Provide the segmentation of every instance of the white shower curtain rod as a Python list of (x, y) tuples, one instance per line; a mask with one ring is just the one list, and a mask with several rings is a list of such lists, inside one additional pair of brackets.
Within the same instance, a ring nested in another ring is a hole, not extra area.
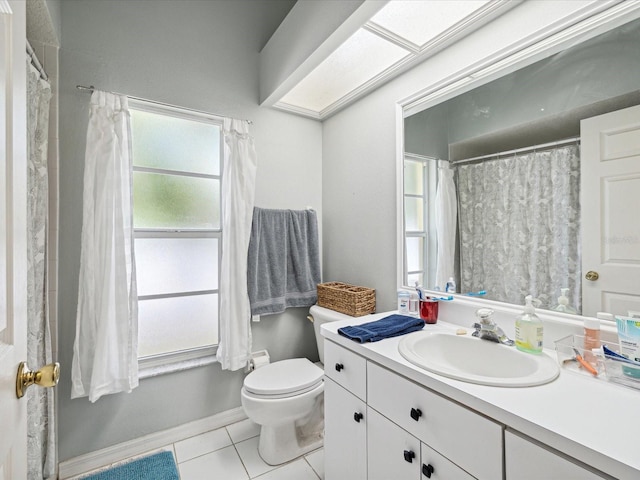
[(41, 77), (46, 81), (50, 81), (49, 80), (48, 76), (33, 49), (28, 40), (26, 42), (26, 50), (31, 62), (34, 66), (39, 72)]
[(573, 143), (580, 143), (580, 137), (573, 137), (565, 139), (547, 143), (533, 146), (525, 147), (518, 149), (485, 155), (451, 162), (452, 165), (457, 165), (474, 162), (477, 162), (489, 159), (512, 155), (519, 153), (548, 149), (557, 146)]
[[(184, 107), (180, 107), (173, 105), (161, 102), (133, 96), (116, 92), (109, 92), (113, 94), (125, 96), (130, 99), (154, 104), (168, 107), (175, 108), (185, 109)], [(192, 109), (186, 109), (198, 113), (218, 117), (221, 119), (226, 117), (226, 116), (210, 112), (201, 111)], [(80, 90), (92, 92), (97, 89), (93, 86), (89, 86), (77, 85), (76, 88)], [(254, 123), (250, 120), (246, 119), (244, 121), (251, 125)]]

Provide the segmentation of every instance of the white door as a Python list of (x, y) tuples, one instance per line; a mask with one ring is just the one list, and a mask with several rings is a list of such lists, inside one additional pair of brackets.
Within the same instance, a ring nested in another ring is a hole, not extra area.
[(0, 233), (0, 480), (11, 480), (26, 479), (26, 398), (18, 400), (16, 394), (16, 377), (18, 364), (26, 358), (26, 208), (26, 117), (25, 2), (21, 0), (0, 0), (0, 117)]
[(629, 310), (640, 312), (640, 106), (636, 106), (581, 121), (581, 158), (582, 264), (583, 275), (582, 286), (583, 315), (594, 316), (599, 310), (626, 316)]

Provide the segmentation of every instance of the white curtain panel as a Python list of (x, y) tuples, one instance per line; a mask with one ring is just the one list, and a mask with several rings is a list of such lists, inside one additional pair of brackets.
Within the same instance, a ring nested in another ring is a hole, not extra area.
[(438, 171), (438, 183), (435, 200), (435, 217), (437, 244), (436, 279), (435, 285), (444, 291), (447, 282), (450, 277), (455, 277), (454, 267), (455, 259), (455, 247), (457, 220), (457, 208), (456, 189), (453, 176), (455, 174), (448, 164), (440, 161)]
[(222, 251), (220, 281), (220, 308), (219, 325), (220, 337), (217, 356), (223, 370), (237, 370), (245, 367), (250, 358), (251, 350), (250, 306), (247, 283), (247, 260), (254, 204), (257, 161), (253, 137), (249, 133), (249, 126), (246, 121), (225, 119), (223, 128), (224, 140), (223, 177), (221, 189), (222, 201)]
[(72, 371), (72, 398), (87, 396), (92, 403), (103, 395), (130, 391), (138, 385), (137, 333), (137, 298), (132, 217), (132, 168), (128, 103), (126, 97), (95, 90), (92, 96), (85, 159), (81, 256), (78, 302)]
[[(41, 78), (38, 70), (29, 61), (27, 65), (28, 87), (28, 117), (27, 121), (28, 135), (28, 242), (27, 246), (28, 262), (28, 327), (27, 362), (30, 368), (35, 369), (52, 362), (51, 332), (48, 314), (48, 273), (47, 269), (48, 221), (48, 149), (49, 115), (51, 92), (50, 84)], [(28, 412), (28, 479), (56, 478), (54, 391), (49, 388), (32, 388), (27, 390)]]
[(540, 299), (544, 308), (549, 308), (556, 304), (561, 288), (570, 288), (570, 303), (580, 311), (581, 266), (579, 189), (580, 183), (579, 146), (571, 145), (458, 167), (458, 183), (461, 254), (461, 287), (466, 291), (486, 290), (490, 299), (523, 305), (525, 295), (530, 294)]

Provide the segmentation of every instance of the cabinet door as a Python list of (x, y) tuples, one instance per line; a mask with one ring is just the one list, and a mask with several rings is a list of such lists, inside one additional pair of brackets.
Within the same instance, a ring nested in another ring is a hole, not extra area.
[(370, 362), (367, 367), (368, 405), (380, 412), (388, 418), (475, 477), (484, 480), (502, 479), (503, 473), (502, 426), (425, 388), (406, 379), (397, 374)]
[(368, 418), (367, 422), (368, 434), (367, 444), (368, 450), (368, 480), (420, 480), (421, 457), (420, 442), (414, 437), (371, 408), (367, 409)]
[(365, 403), (330, 379), (325, 377), (324, 403), (325, 413), (325, 439), (324, 446), (325, 480), (367, 480), (367, 467), (366, 460), (367, 456), (366, 445), (367, 425), (368, 421)]
[(421, 471), (424, 479), (429, 478), (432, 480), (475, 480), (475, 478), (425, 444), (422, 444), (421, 463)]
[(528, 440), (510, 431), (505, 431), (506, 480), (601, 480), (606, 477), (599, 476), (595, 473)]

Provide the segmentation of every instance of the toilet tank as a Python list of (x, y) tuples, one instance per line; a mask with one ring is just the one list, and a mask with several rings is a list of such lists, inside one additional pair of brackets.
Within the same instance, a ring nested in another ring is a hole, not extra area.
[(310, 320), (312, 320), (314, 325), (314, 330), (316, 338), (320, 362), (324, 364), (324, 338), (321, 333), (320, 328), (323, 323), (328, 322), (347, 319), (353, 319), (353, 317), (336, 311), (315, 305), (310, 308)]

